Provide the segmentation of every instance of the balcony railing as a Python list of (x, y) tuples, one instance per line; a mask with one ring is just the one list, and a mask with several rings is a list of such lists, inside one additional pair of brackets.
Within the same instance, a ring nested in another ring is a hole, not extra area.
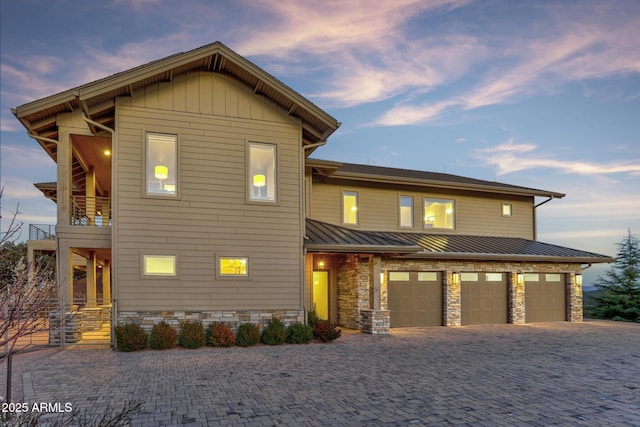
[(29, 224), (29, 240), (55, 240), (55, 225), (35, 224)]
[(71, 225), (87, 226), (94, 226), (111, 227), (111, 202), (110, 198), (102, 197), (72, 196), (72, 212)]

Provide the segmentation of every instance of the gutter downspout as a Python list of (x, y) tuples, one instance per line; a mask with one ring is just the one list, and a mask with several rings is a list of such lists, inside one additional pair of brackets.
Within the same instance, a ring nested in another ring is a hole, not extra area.
[(92, 120), (88, 118), (84, 112), (83, 112), (81, 116), (84, 121), (97, 127), (110, 133), (112, 137), (112, 144), (113, 142), (114, 130), (102, 124)]
[(534, 222), (533, 239), (534, 241), (537, 240), (537, 208), (549, 202), (555, 197), (552, 196), (548, 196), (550, 197), (546, 200), (535, 205), (534, 204), (533, 215), (533, 224)]
[(302, 146), (303, 149), (300, 154), (300, 160), (302, 176), (301, 175), (300, 186), (301, 198), (300, 205), (301, 227), (302, 231), (301, 235), (302, 240), (301, 245), (303, 249), (302, 253), (303, 255), (301, 262), (301, 266), (302, 278), (301, 282), (302, 286), (301, 299), (301, 306), (304, 312), (304, 322), (306, 325), (307, 321), (306, 294), (307, 279), (306, 272), (306, 260), (307, 252), (305, 247), (304, 249), (304, 240), (306, 236), (306, 217), (305, 213), (307, 196), (306, 191), (306, 182), (305, 178), (306, 168), (305, 161), (306, 157), (305, 152), (310, 149), (323, 146), (327, 143), (326, 139), (320, 142)]

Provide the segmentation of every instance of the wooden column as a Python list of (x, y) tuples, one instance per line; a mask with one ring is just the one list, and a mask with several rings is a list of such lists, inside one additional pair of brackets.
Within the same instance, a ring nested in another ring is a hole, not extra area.
[(95, 225), (96, 209), (96, 183), (95, 172), (93, 166), (89, 166), (87, 171), (85, 175), (86, 177), (85, 191), (86, 201), (86, 207), (87, 225)]
[(111, 273), (111, 264), (110, 260), (106, 260), (103, 269), (103, 276), (102, 280), (103, 288), (103, 305), (107, 305), (111, 304), (111, 277), (110, 279)]
[(96, 277), (97, 263), (96, 256), (94, 251), (90, 251), (89, 259), (88, 257), (87, 262), (86, 286), (87, 294), (87, 307), (96, 307), (96, 291), (97, 287), (96, 282)]

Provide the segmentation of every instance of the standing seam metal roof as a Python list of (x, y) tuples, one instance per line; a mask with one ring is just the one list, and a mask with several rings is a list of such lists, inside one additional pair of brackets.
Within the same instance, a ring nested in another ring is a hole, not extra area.
[(310, 219), (306, 220), (307, 229), (305, 245), (311, 251), (325, 251), (356, 252), (363, 245), (368, 245), (378, 253), (404, 254), (408, 257), (487, 259), (558, 261), (588, 263), (600, 263), (613, 262), (612, 258), (607, 256), (527, 239), (514, 237), (477, 236), (465, 235), (398, 232), (382, 232), (355, 230)]

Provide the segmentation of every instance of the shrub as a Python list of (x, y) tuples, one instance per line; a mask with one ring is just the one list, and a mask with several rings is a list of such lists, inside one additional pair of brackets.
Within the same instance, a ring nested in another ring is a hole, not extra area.
[(149, 339), (149, 344), (152, 349), (161, 350), (173, 348), (177, 345), (177, 334), (174, 328), (167, 323), (162, 321), (154, 325), (151, 331)]
[(236, 345), (243, 347), (247, 347), (255, 345), (260, 341), (260, 335), (259, 326), (255, 324), (250, 323), (247, 323), (239, 325), (236, 335)]
[(308, 311), (307, 316), (308, 324), (313, 328), (321, 319), (319, 318), (315, 309), (315, 304), (313, 309)]
[(319, 320), (316, 324), (314, 328), (314, 336), (319, 340), (323, 342), (329, 342), (333, 341), (341, 336), (341, 330), (326, 320)]
[(125, 352), (138, 351), (146, 348), (148, 339), (146, 332), (142, 328), (142, 327), (136, 324), (125, 324), (116, 326), (115, 330), (116, 340), (118, 350)]
[(278, 318), (274, 316), (269, 322), (263, 331), (261, 337), (261, 342), (268, 345), (280, 345), (284, 343), (287, 335), (286, 329), (284, 323)]
[(312, 326), (299, 323), (294, 323), (287, 328), (286, 342), (294, 344), (305, 344), (310, 342), (314, 337), (313, 330)]
[(183, 348), (194, 349), (204, 346), (206, 339), (204, 329), (201, 322), (197, 321), (185, 321), (181, 323), (181, 329), (179, 337), (179, 343)]
[(206, 340), (207, 344), (211, 346), (218, 347), (230, 347), (234, 345), (236, 339), (235, 335), (226, 323), (216, 322), (207, 327)]

